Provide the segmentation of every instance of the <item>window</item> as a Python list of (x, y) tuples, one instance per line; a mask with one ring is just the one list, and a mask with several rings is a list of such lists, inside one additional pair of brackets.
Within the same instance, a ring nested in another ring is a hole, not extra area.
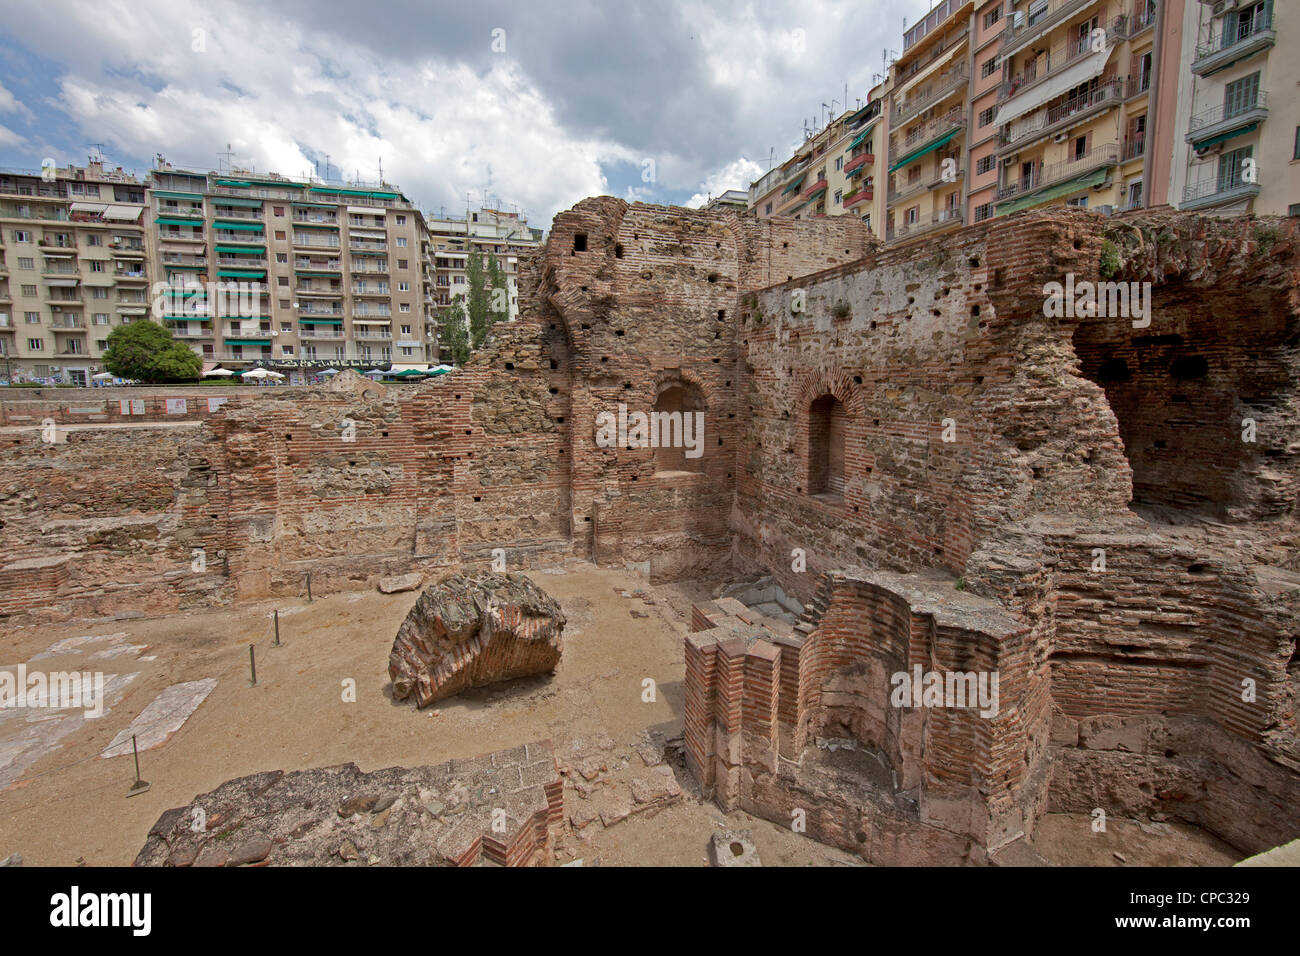
[(279, 308), (287, 310), (291, 307), (290, 300), (284, 299), (278, 299)]
[(994, 203), (987, 203), (976, 206), (974, 213), (974, 222), (980, 222), (986, 220), (992, 217), (994, 210)]
[(34, 270), (34, 258), (26, 257), (19, 257), (17, 261), (17, 265), (20, 270)]
[(287, 333), (291, 333), (293, 331), (292, 322), (281, 322), (280, 328), (281, 332)]
[(984, 15), (983, 22), (984, 29), (990, 28), (1000, 20), (1002, 15), (1002, 6), (998, 5)]
[(1087, 154), (1088, 135), (1084, 135), (1076, 138), (1073, 143), (1073, 158), (1077, 161), (1083, 159)]
[(838, 156), (835, 161), (835, 167), (836, 171), (841, 171), (843, 168), (843, 156)]
[[(765, 205), (765, 215), (771, 216), (773, 209), (773, 203), (770, 202)], [(1297, 130), (1297, 149), (1300, 149), (1300, 127)]]
[(409, 260), (403, 259), (397, 259), (397, 268), (404, 270), (408, 268)]
[(996, 107), (989, 107), (979, 113), (978, 119), (979, 127), (985, 127), (993, 123), (996, 112)]
[(405, 281), (398, 282), (398, 292), (405, 292), (409, 291), (409, 283)]
[(397, 237), (395, 243), (396, 247), (403, 248), (407, 247), (407, 239), (404, 237)]
[(105, 271), (105, 262), (97, 260), (93, 260), (88, 263), (90, 271), (93, 273), (101, 273)]
[(1139, 58), (1138, 71), (1138, 87), (1135, 93), (1140, 93), (1150, 88), (1152, 74), (1153, 56), (1152, 52), (1148, 52)]
[(290, 345), (282, 345), (282, 354), (286, 356), (290, 356), (294, 355), (294, 346)]
[(1088, 208), (1088, 197), (1086, 195), (1067, 200), (1066, 205), (1069, 206), (1079, 208)]
[(24, 313), (25, 320), (26, 324), (40, 324), (40, 313), (28, 311)]
[(29, 338), (27, 341), (29, 351), (42, 351), (44, 346), (44, 340), (39, 338)]
[(280, 286), (288, 286), (289, 282), (288, 277), (283, 276), (279, 276), (277, 279), (277, 284)]
[(283, 253), (276, 253), (276, 263), (287, 263), (288, 259), (287, 254)]
[(996, 54), (984, 62), (981, 67), (981, 77), (986, 78), (994, 73), (998, 69), (999, 63), (999, 58)]
[(1224, 118), (1228, 119), (1255, 108), (1258, 102), (1260, 73), (1257, 72), (1226, 85), (1224, 96)]
[(813, 402), (809, 408), (808, 493), (812, 495), (823, 495), (830, 498), (842, 498), (845, 487), (844, 477), (846, 416), (843, 404), (832, 395), (824, 395)]
[(96, 339), (96, 349), (102, 352), (107, 349), (107, 339)]
[(833, 195), (834, 204), (839, 205), (842, 203), (842, 190), (836, 190)]
[(13, 242), (26, 243), (32, 243), (32, 234), (30, 231), (22, 230), (16, 230), (11, 233)]
[[(575, 233), (573, 240), (573, 252), (583, 252), (587, 251), (587, 235), (584, 233)], [(477, 215), (474, 220), (477, 221)]]
[(92, 247), (98, 247), (103, 245), (103, 237), (97, 234), (87, 234), (85, 237), (87, 246)]
[(109, 314), (105, 313), (93, 313), (93, 322), (95, 325), (106, 326), (110, 324)]
[(918, 163), (908, 168), (907, 175), (907, 184), (910, 185), (917, 183), (921, 177), (921, 167)]
[(1293, 146), (1293, 160), (1300, 160), (1300, 125), (1296, 129), (1295, 138)]
[(402, 313), (410, 313), (410, 304), (406, 303), (400, 303), (399, 306), (399, 311)]
[(275, 239), (278, 241), (284, 241), (287, 235), (286, 231), (282, 230), (275, 230)]
[[(688, 457), (687, 438), (702, 443), (704, 434), (697, 430), (696, 425), (700, 420), (694, 413), (702, 413), (707, 409), (697, 388), (687, 383), (678, 382), (666, 385), (656, 398), (651, 419), (651, 429), (657, 429), (658, 446), (654, 452), (656, 474), (691, 472), (702, 473), (704, 464), (703, 456)], [(695, 445), (702, 454), (703, 444)]]
[(32, 284), (22, 284), (21, 289), (22, 295), (28, 297), (34, 297), (38, 294), (36, 285)]
[(976, 162), (976, 173), (981, 175), (989, 172), (993, 170), (995, 165), (995, 156), (991, 154), (987, 156), (979, 158)]
[(1253, 146), (1247, 146), (1220, 156), (1217, 180), (1218, 191), (1222, 192), (1239, 187), (1245, 182), (1244, 174), (1247, 161), (1253, 159)]
[(280, 206), (273, 206), (273, 215), (277, 217), (284, 217), (284, 207)]
[(109, 291), (107, 288), (102, 288), (90, 287), (90, 297), (93, 299), (107, 299)]
[(1140, 208), (1143, 203), (1143, 181), (1140, 179), (1132, 181), (1129, 185), (1128, 196), (1128, 204), (1127, 208), (1132, 209)]
[(1288, 207), (1288, 211), (1287, 215), (1290, 217), (1300, 217), (1300, 204), (1292, 204)]
[(396, 225), (406, 225), (406, 215), (395, 215), (395, 221)]
[(910, 225), (916, 224), (919, 220), (919, 205), (906, 209), (905, 216), (905, 224)]

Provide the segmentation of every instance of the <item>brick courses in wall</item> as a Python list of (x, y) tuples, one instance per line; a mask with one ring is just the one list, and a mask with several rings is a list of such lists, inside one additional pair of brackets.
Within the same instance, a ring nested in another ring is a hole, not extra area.
[[(1046, 808), (1165, 814), (1204, 826), (1246, 851), (1299, 836), (1295, 652), (1300, 584), (1300, 285), (1294, 220), (1210, 219), (1163, 210), (1107, 219), (1076, 210), (1030, 211), (887, 252), (852, 218), (798, 221), (634, 204), (602, 196), (558, 216), (546, 246), (519, 266), (520, 313), (460, 370), (425, 384), (390, 388), (234, 389), (218, 409), (192, 396), (184, 416), (153, 399), (140, 415), (123, 415), (118, 401), (45, 395), (0, 401), (0, 515), (8, 545), (0, 576), (0, 613), (9, 624), (156, 613), (302, 592), (308, 572), (316, 593), (371, 586), (383, 575), (486, 567), (501, 547), (511, 571), (548, 565), (567, 555), (647, 567), (653, 580), (768, 576), (810, 608), (801, 629), (776, 630), (735, 607), (698, 608), (686, 650), (685, 725), (694, 770), (721, 800), (787, 822), (792, 807), (809, 811), (809, 833), (884, 861), (984, 862), (1016, 841)], [(999, 670), (1004, 719), (891, 713), (881, 676), (915, 662)], [(705, 414), (704, 454), (688, 464), (649, 448), (597, 447), (597, 414), (697, 407)], [(1045, 315), (1044, 285), (1074, 279), (1152, 283), (1151, 325), (1137, 329), (1128, 317)], [(65, 427), (67, 441), (42, 443), (39, 424), (48, 414)], [(977, 624), (959, 623), (968, 601), (989, 602)], [(860, 749), (823, 750), (817, 740), (852, 739)], [(201, 547), (207, 570), (190, 570)]]

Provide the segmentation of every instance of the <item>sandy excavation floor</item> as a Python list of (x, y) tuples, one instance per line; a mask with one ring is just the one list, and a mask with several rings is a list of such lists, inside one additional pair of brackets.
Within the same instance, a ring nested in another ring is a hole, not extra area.
[[(110, 709), (99, 720), (74, 721), (49, 734), (43, 750), (31, 751), (31, 724), (12, 714), (0, 722), (0, 858), (18, 851), (27, 865), (130, 865), (158, 816), (235, 777), (270, 769), (296, 770), (353, 761), (366, 771), (397, 765), (434, 764), (548, 738), (568, 768), (564, 807), (570, 823), (556, 848), (556, 863), (581, 860), (583, 865), (708, 865), (708, 839), (718, 828), (749, 828), (765, 865), (859, 865), (859, 859), (742, 812), (726, 814), (704, 799), (679, 761), (660, 762), (655, 750), (682, 733), (683, 640), (691, 600), (708, 595), (689, 585), (650, 588), (630, 574), (572, 561), (562, 573), (535, 572), (532, 579), (560, 601), (568, 618), (563, 657), (555, 675), (476, 689), (422, 711), (390, 699), (386, 661), (395, 633), (419, 592), (341, 594), (147, 620), (12, 630), (0, 637), (0, 667), (10, 669), (68, 638), (115, 635), (113, 640), (61, 647), (32, 666), (50, 670), (91, 669), (121, 675)], [(1149, 832), (1119, 820), (1099, 840), (1084, 818), (1064, 816), (1044, 821), (1037, 849), (1054, 862), (1123, 865), (1233, 862), (1232, 850), (1189, 828), (1161, 827)], [(126, 798), (134, 776), (131, 752), (105, 759), (99, 755), (156, 697), (173, 684), (213, 679), (217, 684), (178, 731), (141, 755), (141, 776), (151, 784), (149, 792)], [(648, 779), (671, 801), (662, 809), (631, 813), (631, 794)], [(21, 746), (37, 759), (4, 775), (5, 764)], [(271, 610), (279, 607), (283, 647), (271, 647)], [(248, 644), (256, 644), (258, 685), (249, 686)], [(642, 700), (644, 678), (655, 680), (655, 701)], [(344, 702), (344, 681), (355, 680), (355, 702)], [(647, 599), (622, 596), (640, 589)]]

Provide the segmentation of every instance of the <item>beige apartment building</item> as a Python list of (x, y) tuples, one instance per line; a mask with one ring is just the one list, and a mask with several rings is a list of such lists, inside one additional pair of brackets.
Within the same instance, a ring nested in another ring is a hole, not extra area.
[[(260, 365), (286, 374), (291, 382), (328, 367), (383, 368), (427, 365), (435, 351), (428, 264), (429, 242), (422, 213), (397, 189), (387, 184), (332, 184), (244, 172), (214, 173), (178, 169), (162, 161), (151, 175), (149, 198), (154, 275), (174, 287), (164, 291), (164, 322), (209, 364), (237, 370)], [(219, 295), (219, 286), (238, 288), (240, 296)]]
[(808, 138), (789, 160), (774, 168), (749, 187), (748, 209), (761, 218), (780, 216), (803, 218), (852, 214), (858, 216), (875, 230), (883, 200), (875, 189), (877, 153), (883, 140), (883, 102), (879, 87), (871, 92), (867, 103), (839, 115), (824, 128)]
[(1227, 215), (1245, 213), (1281, 215), (1300, 215), (1300, 115), (1296, 109), (1300, 63), (1291, 42), (1300, 38), (1300, 10), (1297, 3), (1271, 0), (1218, 0), (1214, 2), (1170, 0), (1170, 15), (1181, 29), (1179, 61), (1189, 65), (1180, 77), (1173, 159), (1169, 172), (1171, 192), (1180, 208)]
[(87, 385), (100, 370), (109, 331), (147, 313), (149, 276), (146, 233), (142, 221), (145, 208), (146, 185), (128, 173), (92, 162), (86, 166), (29, 170), (0, 170), (0, 381)]
[(530, 228), (522, 215), (483, 207), (478, 212), (469, 212), (464, 218), (444, 217), (428, 217), (427, 228), (431, 265), (430, 293), (434, 309), (446, 307), (458, 296), (465, 297), (468, 289), (466, 267), (470, 250), (475, 248), (482, 256), (486, 270), (488, 253), (497, 257), (507, 281), (510, 319), (514, 320), (518, 312), (517, 268), (520, 258), (540, 246), (544, 234), (542, 230)]

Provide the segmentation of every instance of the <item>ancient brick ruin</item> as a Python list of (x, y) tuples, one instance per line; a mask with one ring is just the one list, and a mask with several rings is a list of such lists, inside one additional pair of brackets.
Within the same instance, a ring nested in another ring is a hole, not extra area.
[[(34, 429), (7, 432), (0, 464), (0, 513), (10, 550), (0, 574), (0, 611), (11, 624), (175, 610), (300, 593), (308, 572), (318, 593), (373, 585), (382, 575), (488, 567), (497, 548), (516, 571), (572, 555), (645, 568), (653, 580), (770, 578), (804, 613), (791, 627), (723, 602), (700, 608), (685, 650), (687, 764), (718, 802), (786, 823), (803, 810), (809, 835), (890, 864), (1010, 860), (1045, 811), (1159, 813), (1203, 827), (1245, 852), (1300, 836), (1300, 750), (1296, 722), (1300, 612), (1300, 229), (1294, 220), (1222, 220), (1159, 211), (1107, 219), (1074, 210), (1031, 211), (888, 252), (850, 219), (796, 221), (641, 205), (603, 197), (558, 215), (546, 247), (521, 270), (521, 314), (455, 373), (417, 387), (256, 392), (179, 422), (149, 407), (128, 432), (114, 403), (97, 413), (47, 399), (4, 404), (2, 425), (83, 424), (54, 445)], [(998, 674), (998, 713), (890, 705), (892, 674), (921, 670)], [(704, 413), (703, 454), (598, 442), (596, 418), (619, 408)], [(1045, 288), (1066, 281), (1151, 284), (1150, 315), (1045, 315)]]

